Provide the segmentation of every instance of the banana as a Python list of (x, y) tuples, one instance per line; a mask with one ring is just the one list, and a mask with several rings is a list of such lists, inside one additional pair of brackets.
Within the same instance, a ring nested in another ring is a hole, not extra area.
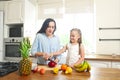
[(83, 72), (87, 70), (88, 65), (87, 64), (85, 60), (83, 64), (80, 68), (75, 68), (75, 70), (79, 72)]
[(83, 66), (84, 60), (83, 62), (77, 65), (74, 65), (75, 68), (79, 68)]
[(87, 68), (88, 73), (91, 69), (91, 66), (86, 60)]
[(79, 68), (82, 67), (83, 63), (81, 63), (77, 65), (74, 65), (75, 68)]
[(89, 72), (91, 69), (91, 65), (86, 61), (84, 61), (84, 62), (78, 65), (74, 65), (76, 71), (81, 72), (85, 72), (85, 71)]

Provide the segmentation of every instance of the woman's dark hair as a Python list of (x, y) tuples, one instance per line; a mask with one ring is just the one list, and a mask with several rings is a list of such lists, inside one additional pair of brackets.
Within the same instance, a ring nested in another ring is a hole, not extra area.
[(45, 33), (46, 30), (49, 25), (49, 22), (54, 22), (55, 24), (54, 28), (55, 26), (55, 28), (53, 32), (53, 35), (56, 29), (56, 24), (55, 20), (51, 18), (47, 18), (42, 25), (41, 29), (36, 33)]

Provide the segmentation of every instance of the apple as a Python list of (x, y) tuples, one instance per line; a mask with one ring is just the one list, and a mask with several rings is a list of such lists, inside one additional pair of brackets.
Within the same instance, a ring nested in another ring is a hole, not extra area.
[(55, 67), (57, 63), (51, 60), (48, 64), (49, 67)]
[(34, 73), (38, 71), (38, 67), (34, 67), (36, 68), (32, 69), (33, 74)]
[(41, 75), (45, 74), (46, 70), (43, 68), (41, 68), (39, 72), (40, 72)]

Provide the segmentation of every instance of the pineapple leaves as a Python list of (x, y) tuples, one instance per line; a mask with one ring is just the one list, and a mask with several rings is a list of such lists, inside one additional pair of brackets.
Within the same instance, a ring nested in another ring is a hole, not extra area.
[(23, 38), (23, 40), (21, 41), (19, 49), (23, 58), (28, 58), (29, 56), (30, 49), (31, 47), (29, 38)]

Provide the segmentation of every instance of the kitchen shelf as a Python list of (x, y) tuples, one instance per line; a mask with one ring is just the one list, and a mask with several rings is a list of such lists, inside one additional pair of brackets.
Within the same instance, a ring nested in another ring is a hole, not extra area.
[(112, 28), (108, 27), (110, 28), (99, 28), (99, 30), (114, 30), (112, 29), (116, 30), (114, 29), (120, 29), (120, 27), (110, 27)]
[(99, 39), (99, 41), (120, 41), (120, 39)]

